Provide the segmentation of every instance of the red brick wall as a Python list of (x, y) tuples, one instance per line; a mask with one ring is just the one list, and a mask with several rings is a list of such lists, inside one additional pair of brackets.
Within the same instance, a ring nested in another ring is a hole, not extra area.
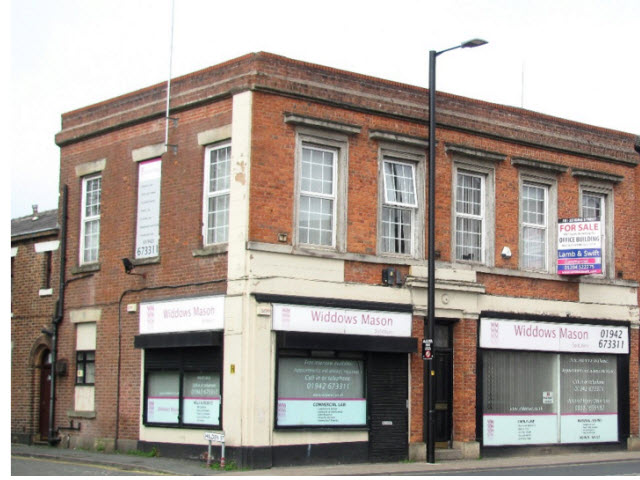
[(51, 296), (39, 296), (39, 290), (45, 287), (45, 253), (35, 253), (34, 244), (42, 242), (56, 240), (57, 235), (15, 241), (11, 247), (18, 247), (17, 255), (11, 259), (11, 405), (11, 426), (12, 440), (16, 434), (21, 436), (21, 441), (38, 433), (40, 382), (40, 368), (43, 350), (51, 347), (49, 338), (41, 333), (43, 327), (49, 328), (54, 313), (55, 303), (58, 297), (59, 271), (59, 258), (58, 251), (52, 251), (51, 285), (53, 292)]
[(638, 361), (640, 338), (639, 329), (630, 329), (629, 375), (629, 397), (630, 419), (630, 435), (636, 437), (640, 436), (640, 425), (639, 410), (640, 406), (639, 393), (639, 381), (640, 371)]
[(477, 370), (476, 365), (477, 355), (478, 321), (474, 319), (462, 319), (454, 325), (453, 333), (454, 363), (453, 398), (453, 429), (452, 436), (454, 441), (468, 442), (476, 440), (476, 398)]
[[(202, 248), (204, 148), (197, 143), (197, 133), (231, 123), (231, 100), (226, 100), (183, 112), (172, 113), (178, 120), (178, 125), (170, 130), (169, 143), (179, 145), (177, 153), (170, 151), (162, 156), (160, 262), (136, 266), (135, 273), (145, 273), (146, 277), (125, 274), (121, 258), (134, 258), (136, 222), (138, 164), (132, 160), (132, 150), (153, 144), (164, 143), (164, 121), (154, 120), (63, 147), (61, 154), (61, 183), (69, 186), (68, 212), (67, 278), (73, 280), (67, 287), (64, 320), (60, 328), (60, 358), (66, 358), (75, 374), (75, 326), (70, 322), (69, 311), (76, 309), (98, 306), (102, 311), (97, 327), (95, 409), (97, 413), (95, 419), (78, 419), (82, 424), (81, 436), (111, 439), (115, 436), (119, 319), (121, 324), (119, 439), (137, 439), (140, 412), (141, 364), (141, 351), (133, 347), (133, 337), (139, 333), (138, 315), (126, 311), (126, 304), (174, 297), (219, 294), (226, 292), (226, 283), (169, 288), (227, 278), (227, 253), (195, 257), (193, 252)], [(71, 270), (78, 265), (81, 193), (81, 179), (75, 176), (75, 166), (103, 158), (107, 159), (102, 176), (102, 193), (99, 268), (97, 272), (72, 274)], [(74, 409), (75, 378), (73, 374), (59, 381), (58, 396), (57, 425), (69, 425), (68, 411)], [(126, 291), (146, 288), (154, 289), (124, 294), (118, 316), (119, 300)]]
[[(292, 241), (293, 217), (295, 127), (284, 123), (284, 113), (288, 112), (362, 126), (361, 133), (349, 137), (349, 161), (347, 231), (347, 251), (351, 253), (375, 255), (376, 245), (378, 178), (378, 142), (369, 140), (369, 130), (374, 129), (421, 137), (427, 137), (426, 125), (326, 106), (316, 103), (260, 93), (255, 93), (252, 156), (250, 240), (277, 244), (277, 233), (289, 233), (289, 245)], [(605, 163), (594, 159), (480, 137), (450, 130), (438, 129), (437, 159), (436, 250), (440, 252), (440, 260), (451, 261), (452, 155), (445, 152), (445, 144), (456, 144), (506, 155), (506, 160), (496, 163), (495, 184), (496, 197), (495, 212), (495, 267), (519, 270), (519, 168), (511, 165), (511, 158), (523, 157), (571, 167), (605, 172), (625, 177), (614, 189), (615, 247), (615, 272), (622, 271), (624, 279), (636, 279), (640, 276), (639, 233), (632, 223), (623, 220), (637, 217), (631, 199), (635, 198), (636, 170), (624, 165)], [(488, 293), (574, 301), (577, 297), (577, 286), (558, 281), (516, 280), (512, 277), (484, 277)], [(557, 175), (558, 189), (558, 218), (577, 217), (579, 212), (579, 180), (568, 171)], [(500, 254), (503, 246), (509, 246), (513, 255), (511, 259), (503, 259)]]
[(412, 325), (412, 337), (417, 338), (418, 342), (418, 353), (410, 355), (410, 410), (411, 414), (409, 420), (409, 439), (410, 443), (417, 442), (424, 442), (424, 408), (423, 404), (424, 396), (424, 365), (425, 361), (422, 358), (422, 341), (424, 338), (424, 329), (425, 319), (421, 316), (414, 315)]

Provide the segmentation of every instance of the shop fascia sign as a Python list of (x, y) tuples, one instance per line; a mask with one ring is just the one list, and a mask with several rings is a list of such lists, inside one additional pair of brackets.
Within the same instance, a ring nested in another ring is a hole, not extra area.
[(557, 274), (562, 275), (602, 274), (602, 226), (599, 218), (573, 218), (571, 219), (559, 219), (558, 224), (558, 255)]
[(410, 337), (412, 318), (410, 313), (323, 307), (317, 306), (307, 306), (283, 304), (273, 304), (273, 329), (279, 331), (297, 331), (304, 332), (383, 336), (404, 337)]
[(499, 349), (586, 353), (615, 354), (629, 354), (629, 345), (628, 326), (614, 326), (536, 322), (483, 318), (480, 324), (480, 348)]
[(224, 326), (224, 296), (208, 296), (152, 302), (145, 302), (140, 304), (140, 334), (146, 334), (210, 330), (222, 330)]

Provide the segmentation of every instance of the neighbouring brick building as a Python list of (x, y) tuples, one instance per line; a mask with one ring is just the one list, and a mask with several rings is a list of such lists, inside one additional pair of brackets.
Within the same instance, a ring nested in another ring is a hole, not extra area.
[(197, 455), (207, 450), (203, 432), (225, 432), (227, 458), (249, 466), (425, 458), (424, 380), (431, 367), (436, 372), (436, 446), (468, 456), (499, 454), (514, 446), (638, 448), (638, 285), (640, 265), (638, 146), (636, 136), (519, 109), (438, 93), (435, 315), (434, 359), (425, 366), (421, 353), (427, 307), (426, 212), (428, 95), (424, 89), (257, 52), (172, 80), (168, 142), (165, 138), (166, 85), (161, 84), (64, 114), (56, 142), (61, 148), (61, 187), (68, 187), (67, 278), (63, 319), (59, 327), (59, 358), (68, 360), (72, 373), (57, 382), (56, 426), (74, 425), (60, 434), (61, 445), (157, 449), (163, 454)]
[(58, 293), (59, 255), (59, 231), (57, 210), (41, 212), (34, 205), (33, 214), (11, 220), (11, 442), (29, 443), (40, 440), (47, 440), (49, 436), (51, 371), (51, 336), (42, 331), (50, 331)]

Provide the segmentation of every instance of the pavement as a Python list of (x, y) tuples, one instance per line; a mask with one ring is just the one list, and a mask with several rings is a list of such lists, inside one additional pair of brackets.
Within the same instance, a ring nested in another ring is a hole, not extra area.
[(30, 457), (75, 463), (106, 466), (123, 470), (153, 475), (201, 476), (206, 475), (247, 476), (296, 476), (409, 475), (427, 471), (437, 475), (442, 474), (464, 476), (487, 469), (558, 465), (640, 459), (640, 451), (630, 451), (626, 450), (588, 453), (548, 454), (465, 460), (445, 460), (430, 464), (421, 462), (370, 463), (281, 467), (259, 470), (237, 469), (226, 471), (217, 469), (207, 468), (205, 462), (195, 460), (158, 457), (147, 457), (122, 453), (108, 453), (85, 450), (68, 449), (37, 445), (11, 444), (11, 457)]

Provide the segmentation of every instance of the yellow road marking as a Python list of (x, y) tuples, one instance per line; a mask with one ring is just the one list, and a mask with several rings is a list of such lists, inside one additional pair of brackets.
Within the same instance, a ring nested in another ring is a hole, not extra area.
[(44, 462), (49, 462), (61, 464), (78, 465), (115, 471), (126, 472), (131, 472), (152, 475), (156, 475), (171, 476), (171, 474), (164, 472), (159, 472), (146, 470), (126, 469), (104, 465), (99, 465), (82, 462), (68, 461), (51, 458), (52, 459), (39, 458), (20, 455), (11, 455), (11, 458)]

